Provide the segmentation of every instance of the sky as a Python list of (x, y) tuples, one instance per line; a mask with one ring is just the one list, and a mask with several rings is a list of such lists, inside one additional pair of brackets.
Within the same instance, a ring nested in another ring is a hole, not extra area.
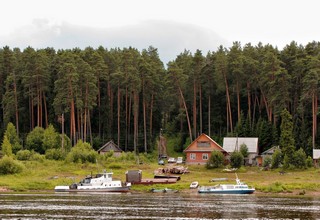
[(150, 46), (157, 48), (161, 59), (165, 64), (174, 59), (185, 50), (189, 50), (192, 54), (199, 48), (205, 56), (210, 51), (215, 51), (221, 45), (229, 49), (235, 41), (239, 41), (243, 47), (247, 42), (255, 46), (260, 42), (265, 45), (270, 44), (281, 49), (293, 41), (305, 45), (310, 42), (320, 40), (320, 17), (318, 0), (182, 0), (34, 0), (0, 0), (0, 47), (8, 46), (12, 48), (17, 47), (22, 50), (29, 46), (38, 49), (49, 47), (60, 49), (84, 48), (89, 46), (95, 48), (102, 46), (108, 49), (117, 47), (122, 48), (131, 46), (140, 50), (146, 49)]

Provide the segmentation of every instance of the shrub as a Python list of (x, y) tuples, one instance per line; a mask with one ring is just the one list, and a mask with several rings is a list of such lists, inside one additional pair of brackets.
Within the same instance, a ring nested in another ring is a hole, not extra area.
[(27, 135), (26, 142), (26, 148), (30, 150), (33, 150), (37, 152), (42, 154), (46, 152), (45, 151), (43, 144), (44, 136), (44, 129), (40, 127), (36, 127)]
[(4, 137), (3, 142), (1, 146), (2, 152), (3, 155), (12, 156), (13, 152), (12, 154), (12, 146), (10, 142), (9, 141), (9, 140), (5, 134)]
[(306, 164), (308, 168), (313, 167), (313, 159), (309, 156), (308, 155), (306, 162)]
[(248, 148), (246, 144), (241, 144), (240, 149), (240, 151), (244, 158), (248, 157)]
[(71, 150), (68, 154), (67, 157), (67, 161), (78, 163), (83, 163), (88, 162), (95, 163), (98, 156), (98, 153), (95, 151), (93, 149), (89, 143), (83, 142), (80, 139), (78, 142)]
[(43, 136), (43, 148), (46, 152), (47, 149), (58, 148), (61, 146), (61, 138), (59, 134), (59, 133), (56, 132), (53, 126), (53, 125), (50, 124), (44, 131)]
[(264, 158), (262, 166), (266, 168), (270, 168), (272, 162), (272, 158), (269, 156), (268, 156)]
[(53, 160), (64, 160), (66, 155), (65, 154), (61, 149), (48, 149), (45, 154), (46, 159)]
[(302, 148), (298, 149), (300, 150), (294, 152), (293, 156), (293, 160), (292, 162), (295, 167), (301, 169), (305, 169), (307, 165), (306, 162), (307, 157), (306, 154)]
[(209, 169), (214, 168), (218, 168), (223, 166), (224, 159), (224, 155), (219, 151), (212, 151), (211, 155), (207, 163), (206, 164), (206, 168)]
[(32, 152), (28, 150), (22, 150), (18, 151), (16, 155), (18, 160), (26, 161), (30, 160), (33, 153), (34, 152)]
[(272, 154), (271, 168), (279, 168), (282, 162), (282, 154), (280, 150), (278, 149), (276, 150), (275, 151), (273, 155)]
[(12, 157), (4, 156), (0, 161), (0, 174), (3, 175), (10, 174), (14, 174), (22, 172), (24, 168), (23, 164), (13, 159)]
[(243, 163), (244, 158), (242, 154), (240, 152), (236, 151), (232, 153), (230, 159), (230, 164), (232, 168), (240, 168)]

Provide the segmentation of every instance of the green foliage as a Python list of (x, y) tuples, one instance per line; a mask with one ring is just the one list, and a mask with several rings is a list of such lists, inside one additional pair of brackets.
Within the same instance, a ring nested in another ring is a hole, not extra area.
[(95, 163), (98, 156), (98, 153), (94, 150), (90, 144), (86, 142), (82, 142), (80, 139), (78, 142), (71, 150), (68, 154), (66, 160), (70, 162), (79, 163), (84, 163), (86, 162)]
[(211, 155), (207, 163), (206, 162), (206, 167), (207, 169), (216, 168), (222, 167), (224, 162), (224, 155), (219, 151), (212, 151)]
[(9, 141), (9, 140), (5, 134), (1, 147), (2, 151), (1, 149), (3, 155), (12, 156), (12, 146), (10, 142)]
[(280, 127), (281, 131), (280, 140), (279, 144), (282, 152), (284, 155), (288, 157), (288, 163), (292, 163), (294, 150), (295, 148), (295, 143), (293, 135), (293, 128), (292, 117), (289, 112), (285, 109), (281, 112), (281, 123)]
[(43, 145), (44, 135), (44, 129), (41, 127), (36, 127), (27, 135), (26, 142), (26, 148), (29, 150), (33, 150), (38, 153), (43, 154), (45, 153), (45, 149)]
[(12, 151), (15, 155), (20, 149), (21, 151), (22, 147), (20, 143), (19, 137), (18, 137), (16, 129), (13, 123), (9, 122), (8, 124), (4, 135), (7, 137), (12, 147)]
[(53, 160), (64, 160), (66, 156), (65, 152), (62, 151), (62, 149), (48, 149), (45, 153), (45, 155), (46, 159)]
[(31, 160), (32, 155), (34, 152), (27, 150), (21, 150), (17, 152), (16, 156), (18, 160), (26, 161)]
[(263, 162), (262, 166), (266, 168), (269, 168), (270, 167), (272, 162), (272, 158), (270, 156), (266, 156), (263, 161)]
[(301, 148), (297, 151), (295, 151), (292, 159), (292, 165), (297, 168), (300, 169), (305, 169), (307, 166), (306, 162), (307, 158), (307, 157), (303, 149)]
[(240, 152), (236, 151), (234, 151), (231, 155), (230, 160), (230, 164), (232, 168), (240, 168), (242, 166), (244, 158), (242, 154)]
[(47, 149), (58, 148), (60, 148), (61, 144), (61, 139), (59, 133), (56, 132), (53, 126), (53, 125), (50, 124), (44, 131), (43, 136), (43, 148), (46, 152)]
[(0, 160), (0, 175), (14, 174), (22, 172), (24, 168), (24, 165), (17, 161), (12, 158), (12, 157), (5, 156), (1, 159)]
[(242, 154), (244, 158), (248, 157), (248, 146), (247, 148), (246, 144), (241, 144), (240, 149), (240, 153)]
[(313, 167), (313, 160), (309, 155), (306, 160), (306, 166), (309, 168)]
[(278, 149), (277, 149), (272, 156), (271, 168), (276, 169), (274, 168), (279, 168), (282, 162), (282, 154), (280, 150)]

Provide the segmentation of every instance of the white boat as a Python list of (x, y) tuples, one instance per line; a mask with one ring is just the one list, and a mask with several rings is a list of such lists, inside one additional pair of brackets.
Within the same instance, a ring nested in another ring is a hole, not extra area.
[(190, 189), (196, 189), (198, 187), (199, 183), (196, 181), (192, 182), (190, 185)]
[(240, 181), (240, 180), (236, 174), (236, 184), (221, 184), (213, 186), (203, 186), (198, 189), (198, 192), (200, 193), (204, 193), (223, 194), (250, 194), (254, 193), (255, 189)]
[(92, 175), (86, 177), (78, 183), (75, 183), (68, 186), (56, 186), (55, 188), (55, 192), (128, 192), (130, 189), (131, 184), (130, 183), (124, 184), (119, 180), (113, 180), (112, 177), (113, 173), (111, 172), (105, 172), (97, 174), (94, 178)]

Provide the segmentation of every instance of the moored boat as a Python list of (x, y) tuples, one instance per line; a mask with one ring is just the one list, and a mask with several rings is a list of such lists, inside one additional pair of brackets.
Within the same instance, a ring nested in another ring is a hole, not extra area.
[(178, 190), (166, 188), (162, 189), (158, 189), (152, 188), (150, 191), (154, 193), (160, 193), (158, 192), (163, 193), (177, 193), (178, 191)]
[(240, 180), (236, 174), (236, 184), (221, 184), (213, 186), (203, 186), (198, 189), (198, 192), (200, 193), (204, 193), (223, 194), (250, 194), (254, 193), (255, 189), (240, 181)]
[(106, 172), (100, 173), (94, 176), (90, 176), (92, 175), (86, 177), (78, 183), (75, 183), (68, 186), (56, 186), (55, 188), (55, 192), (128, 192), (130, 189), (130, 183), (126, 183), (126, 184), (123, 183), (119, 180), (113, 180), (112, 177), (113, 173), (112, 172), (108, 172), (104, 171)]
[(195, 181), (190, 184), (190, 189), (194, 189), (198, 188), (199, 184), (197, 181)]

